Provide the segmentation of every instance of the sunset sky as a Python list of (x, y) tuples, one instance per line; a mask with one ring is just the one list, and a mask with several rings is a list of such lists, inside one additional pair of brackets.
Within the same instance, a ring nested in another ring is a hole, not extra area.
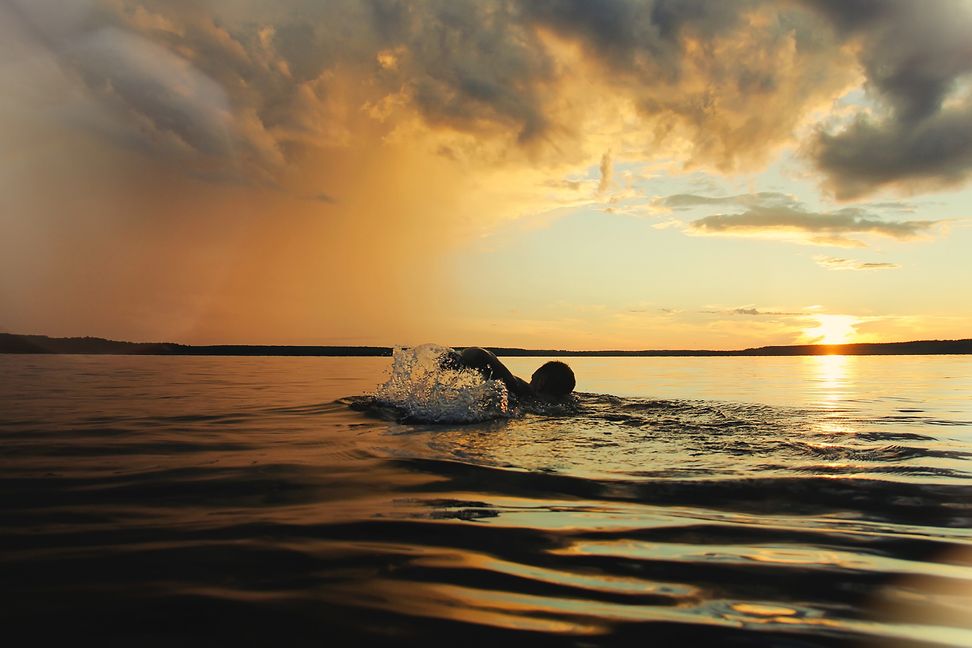
[(481, 1), (309, 0), (0, 0), (0, 331), (188, 343), (319, 344), (467, 344), (579, 349), (738, 348), (770, 344), (972, 338), (972, 0), (590, 0)]

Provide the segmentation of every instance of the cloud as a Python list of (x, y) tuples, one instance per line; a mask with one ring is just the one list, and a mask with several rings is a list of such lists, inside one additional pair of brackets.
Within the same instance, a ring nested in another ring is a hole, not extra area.
[(803, 316), (807, 313), (795, 312), (771, 311), (763, 311), (751, 306), (718, 310), (704, 310), (699, 312), (710, 314), (725, 314), (749, 316), (777, 317), (786, 316)]
[(797, 315), (800, 313), (780, 312), (772, 312), (760, 311), (755, 308), (735, 308), (732, 312), (737, 315), (760, 316), (784, 316)]
[(794, 6), (762, 1), (723, 2), (716, 0), (664, 1), (616, 0), (589, 2), (582, 0), (535, 0), (522, 3), (525, 14), (545, 31), (582, 49), (586, 60), (594, 64), (609, 91), (632, 102), (644, 123), (642, 145), (657, 149), (679, 142), (678, 155), (688, 167), (702, 166), (727, 171), (759, 164), (778, 146), (790, 140), (810, 111), (825, 104), (854, 78), (855, 73), (845, 62), (846, 52), (837, 47), (812, 14)]
[[(134, 12), (130, 19), (152, 32), (144, 35), (124, 24), (125, 17), (94, 10), (85, 2), (66, 2), (76, 19), (68, 23), (52, 20), (51, 2), (41, 0), (37, 2), (15, 2), (8, 7), (20, 27), (33, 35), (108, 113), (113, 127), (108, 136), (122, 145), (165, 155), (200, 160), (197, 175), (224, 176), (249, 159), (269, 168), (281, 164), (284, 158), (278, 144), (254, 116), (252, 107), (235, 105), (224, 79), (207, 74), (193, 59), (208, 51), (171, 48), (154, 32), (177, 29), (162, 19), (150, 20), (144, 10)], [(213, 172), (213, 160), (222, 168)], [(215, 53), (205, 60), (218, 60)], [(166, 37), (176, 37), (167, 31)]]
[[(596, 159), (608, 137), (682, 157), (688, 165), (734, 170), (765, 159), (777, 146), (792, 139), (795, 127), (816, 107), (830, 100), (853, 76), (837, 63), (846, 56), (827, 35), (816, 33), (819, 20), (804, 8), (756, 0), (728, 3), (713, 0), (669, 1), (487, 0), (470, 4), (433, 0), (406, 3), (395, 0), (335, 0), (326, 3), (286, 0), (272, 5), (105, 1), (101, 3), (11, 0), (18, 19), (42, 37), (63, 66), (81, 78), (87, 92), (119, 110), (119, 127), (151, 147), (172, 146), (193, 162), (217, 156), (255, 175), (280, 175), (300, 161), (305, 149), (347, 146), (360, 139), (362, 130), (378, 130), (380, 137), (419, 127), (438, 133), (460, 159), (531, 164)], [(65, 21), (62, 15), (77, 14), (78, 20)]]
[(819, 265), (829, 270), (880, 270), (897, 269), (901, 267), (900, 265), (888, 262), (865, 262), (858, 260), (843, 258), (818, 255), (813, 257), (814, 261)]
[(600, 178), (597, 190), (598, 194), (603, 194), (610, 186), (612, 175), (612, 164), (611, 151), (607, 151), (602, 156), (599, 168), (600, 174)]
[[(942, 121), (967, 109), (953, 89), (961, 81), (963, 52), (949, 31), (939, 52), (922, 29), (916, 44), (886, 28), (928, 3), (874, 2), (674, 0), (413, 0), (281, 0), (272, 3), (153, 0), (0, 0), (0, 49), (3, 53), (1, 130), (8, 139), (6, 214), (14, 224), (0, 260), (19, 293), (5, 304), (4, 312), (47, 312), (45, 322), (68, 322), (83, 315), (114, 326), (119, 303), (148, 323), (161, 311), (217, 340), (232, 329), (239, 340), (277, 330), (311, 339), (406, 331), (422, 336), (448, 332), (452, 283), (468, 279), (449, 265), (448, 255), (504, 222), (517, 221), (516, 235), (592, 203), (599, 184), (618, 212), (638, 208), (617, 176), (634, 159), (671, 171), (676, 166), (734, 172), (758, 167), (803, 134), (867, 73), (880, 110), (859, 123), (884, 138), (874, 159), (854, 155), (853, 130), (823, 129), (810, 148), (822, 162), (828, 152), (851, 150), (826, 167), (854, 192), (914, 177), (907, 163), (939, 130), (942, 149), (929, 153), (929, 181), (965, 177), (961, 125)], [(681, 215), (652, 227), (679, 227), (698, 234), (764, 235), (851, 245), (855, 234), (870, 232), (906, 239), (929, 231), (930, 220), (898, 223), (869, 214), (812, 213), (786, 194), (670, 196), (659, 207), (727, 212), (686, 226)], [(772, 322), (747, 315), (753, 331)], [(884, 80), (882, 70), (909, 72)], [(361, 300), (361, 294), (382, 294), (382, 300)], [(86, 304), (59, 298), (72, 293)]]
[(905, 213), (914, 213), (917, 211), (917, 207), (914, 203), (895, 201), (886, 201), (884, 202), (870, 203), (865, 206), (875, 209), (895, 211)]
[(848, 235), (863, 234), (881, 235), (899, 240), (911, 240), (928, 233), (939, 221), (887, 221), (858, 208), (847, 208), (832, 212), (812, 212), (790, 206), (767, 207), (757, 206), (735, 214), (718, 214), (695, 220), (689, 224), (688, 231), (699, 235), (759, 236), (781, 236), (785, 238), (793, 238), (814, 244), (850, 247), (862, 247), (862, 243)]
[(308, 196), (304, 199), (328, 204), (336, 204), (339, 202), (337, 198), (325, 192), (321, 192), (316, 194)]
[(968, 3), (950, 2), (800, 0), (796, 2), (689, 0), (684, 2), (625, 0), (485, 0), (475, 3), (334, 0), (326, 3), (285, 0), (270, 7), (159, 2), (12, 0), (6, 5), (25, 30), (35, 34), (96, 98), (115, 111), (119, 137), (187, 159), (200, 168), (230, 163), (265, 183), (300, 162), (307, 148), (347, 147), (369, 129), (384, 137), (421, 127), (437, 133), (458, 161), (524, 164), (594, 161), (612, 139), (625, 142), (624, 150), (650, 149), (683, 160), (686, 166), (732, 171), (761, 163), (859, 77), (851, 64), (855, 51), (873, 94), (887, 109), (886, 114), (864, 115), (838, 131), (821, 127), (806, 146), (838, 197), (851, 198), (885, 185), (916, 182), (936, 185), (963, 182), (972, 170), (972, 101), (951, 96), (972, 65), (966, 36), (972, 23)]
[(822, 129), (807, 149), (828, 178), (828, 184), (837, 197), (844, 199), (858, 197), (884, 186), (951, 185), (967, 180), (972, 168), (972, 96), (956, 97), (956, 90), (972, 71), (972, 48), (967, 35), (972, 31), (972, 5), (961, 0), (941, 0), (925, 2), (902, 0), (841, 2), (837, 0), (803, 0), (805, 4), (829, 19), (843, 39), (857, 48), (871, 94), (886, 110), (878, 115), (863, 114), (837, 133)]
[(472, 4), (443, 2), (424, 2), (413, 5), (378, 1), (370, 3), (372, 37), (384, 49), (391, 48), (401, 52), (391, 81), (396, 85), (407, 87), (411, 102), (431, 124), (475, 132), (498, 129), (514, 135), (519, 144), (529, 144), (544, 136), (550, 127), (541, 90), (552, 78), (554, 68), (535, 31), (521, 20), (516, 3), (485, 2)]
[(574, 180), (565, 179), (561, 180), (547, 180), (542, 184), (546, 187), (557, 189), (567, 189), (573, 191), (578, 191), (583, 187), (583, 182), (579, 180)]
[(807, 0), (807, 4), (819, 10), (835, 23), (846, 37), (859, 39), (861, 43), (860, 58), (870, 83), (891, 106), (897, 120), (913, 124), (938, 112), (957, 79), (972, 70), (972, 57), (968, 44), (968, 31), (972, 21), (972, 12), (964, 0), (935, 0), (919, 3), (908, 0), (886, 0), (879, 2), (868, 0)]
[(972, 99), (956, 108), (943, 110), (916, 124), (894, 118), (877, 121), (861, 116), (853, 124), (837, 134), (820, 133), (813, 145), (812, 150), (819, 166), (828, 176), (829, 185), (837, 197), (843, 199), (855, 198), (887, 185), (901, 183), (938, 187), (960, 184), (972, 174)]
[(688, 210), (695, 207), (717, 205), (735, 205), (747, 207), (761, 207), (794, 206), (798, 204), (791, 195), (775, 192), (759, 192), (752, 194), (745, 194), (717, 197), (712, 197), (693, 194), (676, 194), (661, 198), (656, 198), (652, 204), (681, 211)]

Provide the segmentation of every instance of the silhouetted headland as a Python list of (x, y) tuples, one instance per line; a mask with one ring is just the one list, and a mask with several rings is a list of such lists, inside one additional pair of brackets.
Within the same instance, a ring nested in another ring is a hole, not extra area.
[[(166, 342), (140, 343), (110, 340), (92, 337), (56, 338), (38, 335), (24, 335), (0, 333), (0, 353), (13, 354), (103, 354), (128, 355), (265, 356), (391, 356), (393, 347), (384, 346), (188, 345)], [(586, 351), (497, 347), (487, 347), (498, 356), (563, 357), (641, 357), (692, 356), (707, 357), (730, 356), (800, 356), (823, 355), (917, 355), (972, 354), (972, 339), (956, 340), (933, 340), (885, 343), (864, 343), (833, 345), (792, 345), (768, 346), (738, 350), (697, 350), (685, 349), (643, 350), (604, 350)], [(463, 348), (470, 345), (454, 345)]]

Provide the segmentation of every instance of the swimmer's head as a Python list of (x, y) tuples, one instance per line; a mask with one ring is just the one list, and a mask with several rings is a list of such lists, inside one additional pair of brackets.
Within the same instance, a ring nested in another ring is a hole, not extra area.
[(530, 385), (537, 394), (543, 397), (556, 400), (563, 399), (571, 393), (576, 384), (574, 373), (567, 364), (559, 361), (551, 361), (546, 363), (534, 372), (531, 378)]

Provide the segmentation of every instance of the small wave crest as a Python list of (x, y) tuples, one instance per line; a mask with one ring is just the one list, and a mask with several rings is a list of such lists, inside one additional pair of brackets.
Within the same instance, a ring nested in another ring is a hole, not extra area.
[(514, 412), (506, 387), (500, 380), (484, 380), (479, 373), (470, 369), (454, 369), (444, 366), (443, 360), (450, 350), (440, 345), (426, 344), (414, 347), (394, 349), (390, 378), (375, 391), (375, 402), (392, 407), (403, 413), (403, 418), (409, 421), (439, 423), (471, 423), (512, 416)]

